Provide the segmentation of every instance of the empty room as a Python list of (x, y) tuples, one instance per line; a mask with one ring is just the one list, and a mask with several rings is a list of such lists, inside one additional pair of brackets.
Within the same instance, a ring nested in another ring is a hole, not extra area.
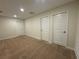
[(79, 0), (0, 0), (0, 59), (79, 59)]

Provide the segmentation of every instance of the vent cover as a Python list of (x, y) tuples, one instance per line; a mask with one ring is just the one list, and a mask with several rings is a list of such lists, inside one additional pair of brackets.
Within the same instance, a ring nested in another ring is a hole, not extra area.
[(0, 13), (2, 13), (4, 12), (0, 10)]
[(35, 12), (29, 12), (29, 14), (35, 14)]

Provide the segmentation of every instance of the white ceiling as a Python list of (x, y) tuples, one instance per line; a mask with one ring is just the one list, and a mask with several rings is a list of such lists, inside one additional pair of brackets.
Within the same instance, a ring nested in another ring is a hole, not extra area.
[[(73, 1), (74, 0), (0, 0), (0, 10), (4, 11), (2, 12), (4, 13), (0, 13), (0, 15), (5, 16), (12, 17), (14, 17), (12, 16), (16, 14), (17, 16), (17, 18), (24, 19), (35, 15), (50, 9), (53, 8), (54, 8), (60, 5)], [(25, 11), (23, 12), (20, 11), (20, 8), (24, 8)], [(36, 14), (29, 14), (29, 12), (33, 12)]]

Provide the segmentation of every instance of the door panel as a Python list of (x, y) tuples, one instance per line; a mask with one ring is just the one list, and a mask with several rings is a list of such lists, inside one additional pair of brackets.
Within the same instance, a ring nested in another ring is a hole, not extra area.
[(42, 18), (41, 19), (41, 39), (44, 40), (49, 41), (49, 18), (48, 17), (44, 17)]
[(66, 46), (67, 45), (68, 33), (68, 17), (67, 13), (63, 12), (65, 13), (58, 14), (53, 16), (54, 20), (54, 42), (61, 45)]

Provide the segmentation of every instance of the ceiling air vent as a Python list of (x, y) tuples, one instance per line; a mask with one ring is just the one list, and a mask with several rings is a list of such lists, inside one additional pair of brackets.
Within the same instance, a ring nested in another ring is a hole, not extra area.
[(2, 13), (4, 12), (0, 10), (0, 13)]
[(29, 12), (29, 14), (35, 14), (35, 12)]

